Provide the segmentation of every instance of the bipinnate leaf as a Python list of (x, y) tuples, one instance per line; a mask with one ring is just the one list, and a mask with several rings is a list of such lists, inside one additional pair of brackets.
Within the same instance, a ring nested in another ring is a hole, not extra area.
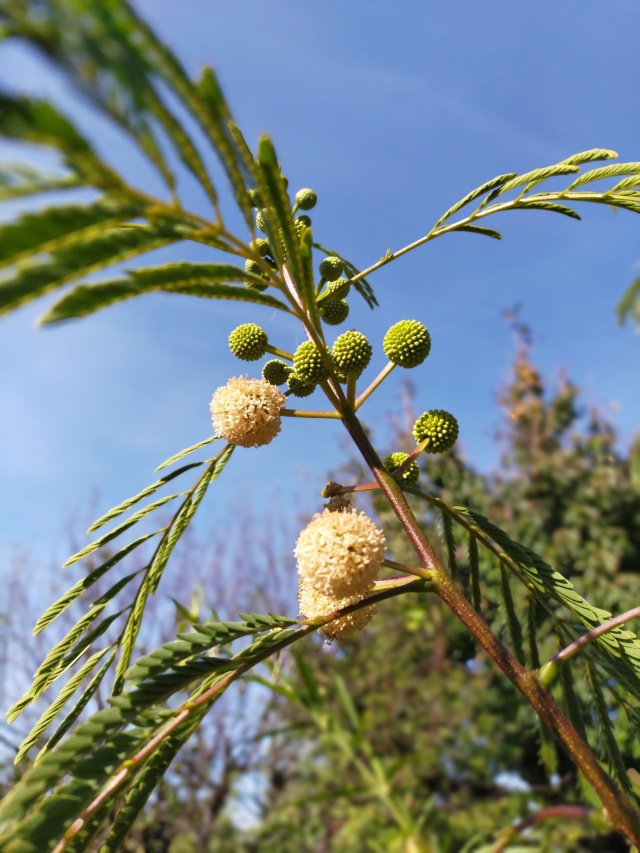
[(137, 225), (128, 223), (101, 228), (98, 233), (82, 242), (59, 248), (45, 262), (33, 262), (19, 266), (15, 275), (0, 282), (0, 313), (8, 311), (77, 279), (121, 261), (147, 252), (185, 238), (175, 226), (164, 223)]
[[(523, 545), (514, 541), (503, 531), (483, 516), (464, 507), (456, 507), (452, 510), (459, 518), (471, 520), (476, 528), (488, 535), (502, 551), (500, 555), (508, 565), (512, 562), (525, 579), (530, 588), (544, 599), (550, 597), (568, 607), (589, 631), (612, 618), (609, 612), (593, 606), (577, 592), (569, 580), (550, 566), (538, 555)], [(631, 631), (619, 627), (606, 632), (595, 639), (590, 646), (599, 652), (598, 659), (635, 697), (640, 698), (640, 639)]]
[[(213, 276), (208, 276), (206, 269), (192, 269), (196, 267), (214, 267), (219, 265), (172, 264), (167, 266), (180, 268), (171, 270), (159, 267), (154, 275), (151, 269), (131, 272), (128, 278), (115, 279), (88, 285), (78, 285), (68, 292), (40, 318), (40, 323), (47, 324), (75, 318), (84, 317), (128, 299), (153, 292), (184, 294), (205, 298), (247, 302), (289, 312), (289, 308), (277, 298), (245, 286), (235, 286), (217, 282)], [(239, 268), (229, 267), (231, 276), (238, 280), (237, 276), (242, 275), (243, 279), (249, 279), (253, 277)]]
[(496, 177), (486, 182), (470, 192), (446, 211), (435, 224), (434, 229), (441, 225), (463, 207), (497, 189), (499, 189), (507, 182), (517, 177), (517, 173), (508, 173)]
[(169, 473), (145, 488), (132, 497), (127, 499), (111, 509), (90, 525), (87, 531), (90, 534), (122, 514), (132, 506), (149, 496), (175, 478), (187, 471), (205, 464), (204, 462), (195, 462), (184, 466)]
[(110, 651), (110, 646), (96, 652), (88, 658), (82, 666), (69, 680), (60, 691), (57, 697), (45, 710), (31, 730), (21, 743), (15, 758), (15, 763), (19, 762), (39, 739), (69, 700), (105, 655)]
[(140, 202), (135, 202), (130, 199), (113, 196), (103, 196), (93, 203), (85, 205), (75, 204), (45, 208), (39, 211), (22, 214), (17, 220), (0, 227), (0, 266), (13, 264), (33, 254), (50, 254), (100, 235), (106, 226), (124, 222), (141, 214), (145, 206)]
[(219, 436), (213, 435), (187, 448), (182, 450), (170, 457), (158, 466), (155, 470), (159, 471), (169, 466), (187, 455), (219, 439)]
[(48, 608), (37, 621), (33, 630), (34, 636), (40, 632), (63, 612), (81, 595), (95, 583), (114, 566), (141, 544), (153, 537), (163, 532), (164, 528), (145, 534), (123, 547), (111, 557), (77, 582)]

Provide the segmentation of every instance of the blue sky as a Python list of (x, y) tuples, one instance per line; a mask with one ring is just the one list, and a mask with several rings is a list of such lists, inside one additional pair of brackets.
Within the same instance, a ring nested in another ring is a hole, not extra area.
[[(614, 148), (623, 160), (640, 160), (639, 52), (640, 6), (631, 0), (479, 4), (475, 2), (293, 2), (137, 0), (136, 5), (194, 74), (206, 63), (216, 68), (236, 117), (251, 142), (264, 130), (272, 134), (291, 187), (313, 186), (320, 198), (313, 215), (314, 237), (363, 266), (423, 235), (452, 202), (496, 174), (545, 166), (591, 146)], [(210, 433), (208, 403), (214, 389), (247, 368), (227, 352), (226, 337), (239, 322), (261, 321), (275, 344), (291, 350), (303, 339), (298, 328), (267, 310), (156, 295), (118, 306), (85, 320), (42, 330), (33, 327), (47, 300), (0, 320), (0, 475), (2, 482), (0, 555), (25, 546), (36, 560), (58, 565), (65, 558), (71, 531), (80, 546), (91, 518), (153, 480), (153, 468), (168, 455)], [(446, 408), (459, 416), (462, 448), (482, 468), (495, 462), (496, 387), (505, 380), (514, 345), (501, 313), (518, 303), (537, 340), (534, 359), (551, 376), (562, 366), (585, 391), (587, 403), (600, 405), (617, 423), (626, 446), (640, 423), (638, 388), (640, 340), (630, 327), (617, 327), (613, 309), (640, 262), (640, 216), (584, 205), (581, 224), (552, 214), (512, 212), (485, 223), (503, 232), (501, 243), (469, 234), (444, 237), (376, 273), (371, 279), (382, 307), (374, 313), (352, 298), (351, 325), (368, 334), (375, 350), (371, 376), (382, 366), (381, 341), (389, 325), (412, 316), (430, 327), (433, 354), (420, 369), (405, 373), (417, 387), (419, 409)], [(238, 451), (200, 521), (209, 525), (250, 494), (255, 506), (272, 505), (276, 493), (286, 511), (317, 511), (326, 473), (348, 456), (339, 423), (287, 420), (282, 435), (266, 449)], [(103, 155), (146, 189), (161, 192), (158, 182), (127, 143), (68, 89), (64, 80), (19, 45), (0, 48), (0, 79), (12, 87), (56, 98), (96, 140)], [(397, 406), (398, 370), (361, 412), (386, 451), (387, 413)], [(153, 261), (204, 257), (202, 252), (179, 246), (157, 254)], [(185, 180), (185, 199), (191, 208), (207, 211), (199, 192)], [(25, 156), (17, 147), (3, 143), (3, 159)]]

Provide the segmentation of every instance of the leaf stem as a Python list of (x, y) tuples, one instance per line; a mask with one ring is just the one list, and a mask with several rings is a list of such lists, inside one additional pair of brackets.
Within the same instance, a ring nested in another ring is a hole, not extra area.
[(623, 613), (592, 629), (579, 637), (555, 655), (547, 662), (546, 666), (565, 661), (569, 659), (581, 649), (593, 640), (633, 619), (640, 617), (640, 605)]

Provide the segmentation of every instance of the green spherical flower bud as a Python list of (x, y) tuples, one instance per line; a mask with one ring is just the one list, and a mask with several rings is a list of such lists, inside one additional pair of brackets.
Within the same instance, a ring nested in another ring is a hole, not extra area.
[(428, 438), (429, 442), (425, 448), (425, 452), (432, 453), (439, 453), (449, 449), (454, 445), (459, 433), (458, 422), (453, 415), (443, 410), (431, 410), (422, 414), (415, 423), (413, 429), (413, 435), (418, 445)]
[(312, 189), (304, 188), (296, 192), (295, 201), (298, 207), (303, 210), (310, 210), (317, 204), (317, 194)]
[(245, 286), (251, 289), (259, 292), (263, 292), (268, 288), (268, 284), (260, 284), (252, 280), (245, 280), (244, 282)]
[(326, 295), (324, 301), (337, 301), (346, 298), (350, 290), (351, 284), (346, 278), (339, 277), (335, 281), (331, 282), (327, 285), (325, 293)]
[(257, 189), (249, 189), (248, 192), (249, 198), (253, 207), (258, 208), (262, 207), (262, 203), (260, 194)]
[(291, 372), (287, 378), (287, 385), (289, 390), (294, 396), (301, 397), (306, 397), (313, 393), (315, 389), (315, 384), (307, 382), (302, 379), (293, 372)]
[(298, 235), (300, 237), (303, 231), (307, 228), (311, 227), (311, 218), (305, 215), (300, 216), (295, 218), (294, 223), (295, 228)]
[(366, 337), (362, 333), (351, 330), (339, 336), (332, 347), (332, 355), (337, 368), (344, 373), (355, 373), (358, 377), (369, 363), (372, 355), (372, 348)]
[[(390, 473), (403, 464), (408, 457), (408, 453), (398, 452), (390, 455), (384, 460), (383, 464), (386, 470)], [(413, 485), (418, 481), (420, 471), (417, 462), (412, 461), (407, 470), (405, 470), (401, 477), (403, 481)]]
[(341, 259), (336, 256), (329, 255), (320, 262), (319, 266), (319, 270), (321, 277), (330, 282), (336, 281), (340, 276), (343, 270), (343, 264)]
[(338, 325), (345, 321), (349, 313), (349, 306), (345, 299), (335, 301), (324, 300), (320, 305), (319, 310), (320, 315), (324, 322), (330, 325)]
[(284, 384), (292, 371), (291, 367), (283, 361), (278, 359), (273, 359), (264, 364), (262, 371), (262, 378), (269, 382), (270, 384), (278, 386)]
[(256, 215), (256, 228), (264, 233), (267, 233), (267, 216), (268, 216), (266, 208), (262, 208), (257, 210)]
[(270, 254), (270, 246), (269, 241), (263, 238), (258, 238), (253, 240), (250, 245), (252, 250), (261, 256), (265, 256)]
[(383, 347), (386, 356), (393, 364), (408, 368), (412, 368), (421, 364), (429, 354), (431, 346), (431, 339), (427, 328), (417, 320), (405, 320), (396, 324), (389, 329), (384, 338)]
[(321, 354), (313, 341), (306, 341), (298, 347), (294, 354), (293, 367), (294, 371), (299, 378), (306, 382), (316, 384), (329, 376), (329, 370), (323, 361)]
[(254, 361), (262, 358), (265, 353), (268, 342), (268, 337), (265, 331), (259, 325), (252, 323), (248, 323), (240, 326), (233, 330), (229, 337), (229, 346), (232, 353), (237, 357), (243, 360), (250, 361)]
[(245, 270), (256, 275), (262, 276), (264, 275), (262, 269), (258, 263), (248, 258), (245, 262)]

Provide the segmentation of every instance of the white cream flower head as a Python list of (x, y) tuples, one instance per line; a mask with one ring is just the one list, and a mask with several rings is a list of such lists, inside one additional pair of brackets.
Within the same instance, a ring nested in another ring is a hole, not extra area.
[[(299, 599), (300, 617), (307, 619), (314, 619), (321, 616), (326, 616), (332, 612), (363, 600), (365, 596), (359, 595), (338, 599), (325, 595), (317, 590), (304, 580), (300, 579), (299, 584)], [(371, 620), (375, 612), (375, 603), (354, 611), (331, 622), (319, 629), (329, 640), (334, 639), (342, 640), (359, 630), (363, 629)]]
[(377, 576), (384, 560), (386, 541), (383, 533), (364, 512), (333, 512), (326, 508), (322, 514), (317, 514), (300, 534), (294, 551), (298, 565), (298, 572), (303, 581), (318, 591), (334, 599), (363, 594), (369, 590)]
[(230, 443), (244, 447), (249, 447), (266, 445), (279, 433), (281, 425), (281, 411), (286, 401), (285, 395), (275, 386), (263, 379), (252, 379), (245, 377), (232, 377), (226, 384), (215, 391), (210, 404), (213, 425), (215, 433)]

